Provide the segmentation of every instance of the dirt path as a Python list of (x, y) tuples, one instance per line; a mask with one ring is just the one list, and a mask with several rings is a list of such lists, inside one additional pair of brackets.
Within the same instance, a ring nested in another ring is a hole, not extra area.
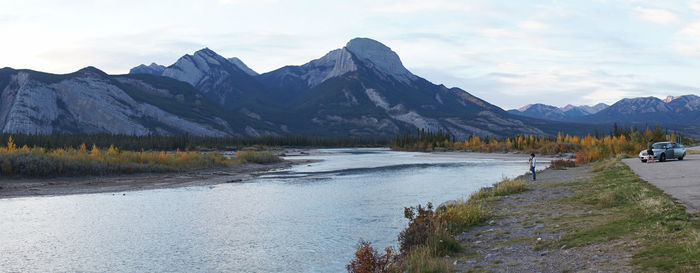
[(151, 173), (127, 175), (74, 177), (42, 179), (0, 179), (0, 199), (31, 196), (45, 196), (79, 194), (111, 192), (119, 192), (168, 188), (212, 185), (226, 183), (234, 183), (249, 179), (267, 171), (286, 168), (296, 164), (304, 164), (312, 161), (291, 159), (280, 163), (272, 164), (248, 164), (227, 168), (212, 169), (173, 173)]
[(486, 225), (476, 227), (460, 235), (459, 239), (465, 248), (465, 254), (454, 262), (456, 268), (462, 272), (629, 272), (633, 271), (629, 265), (636, 242), (613, 241), (597, 244), (570, 248), (565, 245), (559, 246), (553, 243), (568, 230), (587, 226), (584, 215), (599, 213), (595, 210), (587, 209), (557, 201), (574, 195), (572, 188), (577, 183), (589, 179), (595, 175), (589, 172), (590, 165), (566, 170), (547, 170), (537, 175), (538, 181), (532, 184), (531, 190), (518, 194), (503, 197), (489, 205), (496, 217)]
[(638, 158), (629, 158), (623, 160), (632, 170), (644, 180), (652, 184), (665, 192), (681, 201), (686, 207), (688, 213), (700, 213), (700, 155), (687, 155), (685, 159), (681, 161), (677, 160), (669, 160), (665, 162), (648, 163), (642, 163)]

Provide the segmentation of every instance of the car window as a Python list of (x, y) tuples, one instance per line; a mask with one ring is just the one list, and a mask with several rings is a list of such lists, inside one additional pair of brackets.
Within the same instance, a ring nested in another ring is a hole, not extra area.
[(663, 143), (656, 143), (652, 145), (652, 148), (655, 149), (663, 149), (665, 148), (665, 144)]
[(671, 144), (671, 148), (678, 148), (678, 145), (675, 143), (671, 143), (670, 146)]
[(678, 144), (679, 149), (680, 148), (684, 148), (685, 147), (681, 144)]

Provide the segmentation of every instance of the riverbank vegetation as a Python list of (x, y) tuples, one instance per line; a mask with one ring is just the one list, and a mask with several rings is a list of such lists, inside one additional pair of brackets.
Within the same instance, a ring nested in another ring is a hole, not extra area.
[[(468, 200), (435, 209), (430, 205), (404, 209), (409, 225), (399, 236), (400, 252), (396, 253), (390, 250), (380, 255), (366, 242), (360, 246), (387, 262), (392, 265), (358, 271), (348, 266), (348, 272), (452, 272), (456, 262), (479, 261), (471, 263), (477, 271), (503, 270), (507, 265), (501, 265), (502, 260), (482, 256), (473, 250), (474, 240), (462, 246), (455, 238), (463, 232), (488, 222), (496, 229), (483, 229), (472, 236), (484, 241), (483, 250), (491, 254), (501, 251), (506, 251), (501, 255), (512, 256), (509, 261), (518, 261), (533, 271), (543, 265), (540, 253), (552, 258), (550, 266), (556, 267), (557, 257), (566, 257), (562, 262), (572, 255), (585, 260), (580, 263), (586, 269), (586, 254), (596, 259), (610, 251), (614, 253), (626, 252), (629, 258), (622, 266), (631, 266), (635, 272), (700, 272), (700, 220), (686, 212), (684, 207), (671, 197), (639, 178), (618, 157), (599, 161), (590, 168), (592, 176), (574, 182), (543, 184), (530, 184), (517, 180), (506, 180), (490, 188), (485, 188), (474, 194)], [(564, 190), (572, 192), (555, 199), (533, 200), (531, 196), (539, 196), (535, 191), (560, 192)], [(515, 245), (529, 249), (527, 259), (503, 247)], [(504, 217), (509, 221), (516, 221), (512, 227), (499, 226), (495, 222)], [(512, 197), (506, 203), (502, 196), (521, 193), (528, 194), (524, 198)], [(554, 235), (545, 240), (538, 239), (542, 232)], [(540, 224), (542, 229), (535, 233), (530, 228)], [(536, 207), (545, 207), (548, 211), (531, 211)], [(528, 231), (513, 231), (508, 228), (524, 229)], [(479, 233), (494, 233), (491, 237)], [(354, 263), (361, 261), (356, 254)], [(606, 249), (603, 253), (595, 249)], [(605, 267), (614, 271), (616, 267)]]
[(246, 151), (238, 152), (236, 157), (229, 158), (216, 152), (203, 153), (190, 151), (181, 151), (177, 149), (171, 152), (161, 151), (148, 151), (144, 150), (136, 151), (121, 150), (112, 145), (103, 150), (95, 144), (89, 146), (83, 142), (78, 147), (48, 148), (24, 145), (20, 146), (15, 143), (14, 139), (10, 136), (5, 147), (0, 147), (0, 169), (2, 177), (45, 177), (125, 174), (149, 172), (169, 172), (198, 169), (227, 167), (249, 163), (258, 163), (263, 164), (280, 162), (281, 158), (274, 154), (269, 152)]
[[(612, 158), (597, 163), (593, 169), (597, 174), (594, 178), (575, 186), (575, 196), (559, 201), (598, 210), (598, 213), (591, 213), (579, 216), (589, 224), (586, 228), (568, 230), (564, 228), (565, 234), (558, 240), (547, 243), (542, 247), (557, 248), (570, 248), (614, 240), (635, 241), (639, 243), (639, 247), (633, 257), (632, 264), (645, 271), (662, 272), (700, 272), (700, 221), (693, 219), (685, 210), (684, 206), (662, 191), (638, 177), (634, 172), (617, 158)], [(567, 227), (566, 223), (577, 219), (562, 217), (548, 220), (555, 225)]]
[(491, 216), (484, 204), (501, 196), (522, 192), (528, 190), (528, 184), (518, 179), (505, 179), (491, 187), (483, 188), (474, 194), (467, 200), (460, 200), (448, 205), (436, 208), (430, 203), (425, 206), (408, 207), (404, 209), (404, 216), (409, 222), (407, 227), (398, 236), (400, 250), (397, 254), (389, 247), (381, 254), (373, 248), (369, 242), (360, 241), (353, 260), (347, 266), (348, 272), (358, 273), (381, 272), (450, 272), (452, 265), (443, 257), (459, 253), (462, 249), (460, 243), (455, 239), (457, 235), (473, 226), (487, 221)]
[(422, 130), (414, 134), (408, 133), (396, 136), (391, 144), (392, 148), (398, 150), (428, 151), (443, 150), (478, 152), (515, 152), (532, 153), (548, 155), (564, 153), (575, 153), (577, 164), (583, 164), (600, 160), (621, 154), (630, 155), (636, 155), (640, 150), (645, 149), (649, 138), (656, 141), (675, 140), (680, 137), (682, 143), (695, 143), (695, 140), (678, 133), (664, 130), (657, 126), (653, 128), (647, 127), (642, 131), (636, 127), (622, 128), (616, 127), (608, 134), (599, 134), (582, 136), (576, 136), (560, 133), (555, 137), (547, 137), (528, 135), (522, 135), (498, 138), (494, 137), (481, 138), (475, 135), (463, 141), (456, 140), (449, 133), (439, 130), (435, 132), (426, 132)]

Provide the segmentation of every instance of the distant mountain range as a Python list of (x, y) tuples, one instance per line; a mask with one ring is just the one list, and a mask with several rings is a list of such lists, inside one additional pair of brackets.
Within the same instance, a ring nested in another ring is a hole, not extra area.
[(558, 108), (554, 106), (539, 104), (528, 105), (518, 109), (508, 110), (509, 113), (541, 119), (568, 122), (594, 124), (607, 124), (616, 123), (626, 125), (653, 125), (657, 124), (674, 129), (695, 128), (700, 125), (700, 97), (690, 94), (679, 96), (669, 96), (663, 100), (655, 97), (626, 98), (619, 101), (610, 106), (601, 103), (594, 106), (575, 106), (567, 105), (566, 107)]
[(538, 104), (507, 112), (461, 89), (434, 84), (412, 73), (404, 67), (398, 55), (388, 47), (372, 39), (355, 38), (345, 45), (303, 65), (287, 66), (259, 75), (238, 58), (226, 58), (207, 48), (183, 56), (169, 66), (154, 64), (133, 67), (128, 75), (109, 75), (91, 66), (70, 74), (58, 75), (22, 69), (0, 68), (0, 125), (5, 133), (103, 133), (226, 136), (300, 135), (321, 136), (392, 136), (397, 133), (424, 129), (429, 131), (444, 130), (460, 139), (474, 134), (482, 136), (504, 136), (518, 134), (552, 135), (560, 131), (576, 134), (584, 134), (618, 121), (636, 121), (638, 116), (651, 108), (664, 115), (662, 119), (650, 113), (645, 120), (674, 121), (679, 114), (685, 120), (697, 122), (697, 97), (683, 96), (667, 102), (619, 102), (613, 105), (555, 107)]
[(561, 108), (549, 105), (541, 104), (529, 104), (518, 109), (507, 110), (512, 114), (547, 120), (562, 121), (568, 120), (570, 119), (594, 114), (608, 107), (608, 104), (600, 103), (593, 106), (581, 105), (583, 106), (575, 106), (570, 104)]

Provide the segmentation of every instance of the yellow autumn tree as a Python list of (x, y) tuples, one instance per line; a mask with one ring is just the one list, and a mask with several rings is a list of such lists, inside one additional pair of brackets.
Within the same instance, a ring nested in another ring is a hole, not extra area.
[(102, 159), (101, 158), (100, 151), (96, 144), (93, 144), (92, 148), (90, 153), (92, 158), (98, 160)]

